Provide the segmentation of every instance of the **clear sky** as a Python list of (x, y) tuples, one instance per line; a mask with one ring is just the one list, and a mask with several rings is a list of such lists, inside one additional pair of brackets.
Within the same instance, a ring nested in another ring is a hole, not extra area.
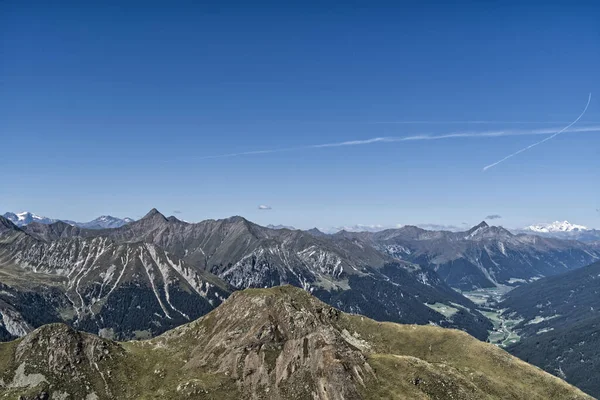
[[(101, 214), (137, 218), (153, 207), (189, 221), (240, 215), (262, 224), (285, 224), (303, 228), (361, 224), (395, 225), (412, 223), (475, 224), (492, 213), (503, 216), (492, 222), (510, 227), (563, 219), (600, 228), (600, 4), (596, 2), (531, 2), (454, 2), (453, 7), (438, 3), (314, 2), (283, 6), (284, 2), (220, 3), (212, 7), (195, 2), (41, 2), (6, 0), (0, 2), (0, 212), (28, 210), (54, 218), (89, 220)], [(565, 127), (582, 112), (591, 91), (589, 110), (572, 129), (483, 173), (482, 168)], [(443, 135), (460, 132), (474, 135), (436, 140), (381, 141), (343, 146), (309, 147), (321, 144), (422, 135)], [(514, 133), (548, 132), (535, 135), (472, 136), (491, 131)], [(210, 158), (206, 157), (256, 151), (260, 153)]]

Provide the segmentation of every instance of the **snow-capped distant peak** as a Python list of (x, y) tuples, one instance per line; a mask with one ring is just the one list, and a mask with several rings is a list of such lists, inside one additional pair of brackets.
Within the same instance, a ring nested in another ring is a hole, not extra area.
[[(133, 219), (129, 218), (120, 219), (109, 215), (103, 215), (92, 221), (83, 223), (67, 220), (62, 221), (68, 224), (84, 228), (94, 229), (117, 228), (134, 221)], [(34, 222), (44, 224), (52, 224), (57, 222), (60, 220), (37, 215), (30, 212), (25, 211), (17, 213), (8, 212), (3, 215), (3, 217), (9, 220), (16, 225), (20, 227), (30, 224)]]
[(528, 226), (526, 229), (534, 232), (541, 233), (568, 232), (572, 232), (583, 231), (589, 230), (586, 226), (574, 224), (572, 224), (567, 221), (556, 221), (552, 223), (534, 225)]
[(40, 216), (37, 215), (30, 212), (24, 211), (26, 212), (16, 213), (16, 217), (17, 216), (19, 221), (21, 221), (25, 220), (29, 218), (36, 220), (46, 219), (46, 217)]
[(3, 216), (18, 226), (23, 226), (29, 224), (33, 222), (37, 222), (45, 224), (50, 224), (56, 222), (56, 220), (41, 216), (35, 214), (27, 211), (16, 213), (7, 212)]

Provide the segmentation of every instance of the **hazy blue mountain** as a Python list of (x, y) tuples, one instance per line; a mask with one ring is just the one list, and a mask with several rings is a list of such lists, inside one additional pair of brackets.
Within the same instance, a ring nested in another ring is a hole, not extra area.
[[(118, 218), (107, 215), (103, 215), (89, 222), (78, 222), (70, 220), (62, 220), (64, 222), (70, 225), (88, 229), (98, 229), (117, 228), (134, 221), (132, 218)], [(18, 226), (25, 226), (33, 223), (48, 224), (52, 224), (61, 220), (40, 216), (27, 211), (25, 212), (16, 213), (8, 212), (2, 216)]]
[(600, 259), (600, 247), (592, 243), (521, 234), (516, 235), (505, 229), (482, 222), (468, 230), (460, 232), (444, 231), (431, 231), (409, 225), (398, 229), (390, 229), (374, 233), (364, 232), (339, 232), (335, 236), (372, 246), (397, 259), (415, 263), (432, 268), (451, 286), (463, 290), (469, 290), (481, 287), (492, 287), (499, 284), (514, 285), (557, 274), (587, 265)]
[(74, 224), (82, 228), (91, 229), (97, 229), (118, 228), (129, 223), (133, 222), (134, 220), (130, 218), (118, 218), (107, 215), (101, 216), (91, 221), (82, 223), (80, 221), (79, 223), (75, 222)]

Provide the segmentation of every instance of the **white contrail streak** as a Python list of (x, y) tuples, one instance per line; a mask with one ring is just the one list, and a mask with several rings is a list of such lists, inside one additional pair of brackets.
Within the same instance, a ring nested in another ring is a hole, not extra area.
[(586, 112), (589, 106), (591, 99), (592, 94), (589, 92), (588, 100), (586, 105), (583, 111), (575, 120), (565, 127), (557, 132), (546, 138), (540, 141), (530, 145), (509, 155), (494, 163), (486, 166), (483, 169), (484, 172), (489, 169), (511, 158), (532, 148), (547, 141), (552, 139), (562, 133), (568, 129), (580, 120)]
[[(327, 148), (368, 145), (379, 143), (390, 143), (410, 141), (420, 141), (439, 140), (469, 138), (491, 138), (509, 136), (546, 135), (555, 133), (557, 129), (538, 129), (536, 130), (506, 130), (475, 132), (458, 132), (439, 135), (426, 135), (428, 134), (397, 137), (378, 137), (366, 139), (301, 146), (294, 147), (259, 150), (220, 154), (200, 157), (196, 159), (210, 159), (235, 157), (249, 155), (256, 155), (277, 153), (293, 151)], [(577, 133), (600, 132), (600, 125), (578, 128), (570, 130), (571, 133)]]
[[(522, 124), (535, 124), (539, 125), (546, 124), (562, 124), (567, 121), (514, 121), (492, 120), (455, 120), (443, 121), (413, 120), (395, 121), (391, 120), (389, 121), (382, 121), (372, 122), (369, 124), (386, 125), (429, 125), (444, 124), (469, 125), (473, 124), (475, 125), (479, 124), (483, 125), (500, 124), (511, 124), (515, 125)], [(599, 123), (590, 121), (589, 123)]]

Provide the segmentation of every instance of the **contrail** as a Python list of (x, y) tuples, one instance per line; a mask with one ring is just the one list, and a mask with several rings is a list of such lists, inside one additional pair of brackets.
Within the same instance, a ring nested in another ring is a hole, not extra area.
[[(256, 155), (325, 148), (368, 145), (379, 143), (390, 143), (412, 141), (445, 140), (448, 139), (473, 138), (489, 138), (509, 136), (540, 135), (548, 135), (556, 132), (556, 129), (538, 129), (536, 130), (506, 130), (475, 132), (457, 132), (439, 135), (429, 135), (425, 134), (399, 137), (378, 137), (360, 140), (356, 140), (309, 145), (284, 148), (278, 148), (212, 155), (195, 158), (200, 160), (205, 159), (225, 158), (252, 155)], [(595, 126), (585, 127), (569, 130), (573, 133), (600, 132), (600, 125)]]
[[(523, 121), (489, 120), (450, 120), (444, 121), (422, 120), (403, 120), (395, 121), (391, 120), (389, 121), (382, 121), (370, 122), (370, 124), (385, 125), (421, 125), (452, 124), (461, 125), (459, 124), (468, 125), (472, 124), (476, 125), (479, 124), (483, 125), (488, 124), (535, 124), (539, 125), (546, 124), (562, 124), (567, 121)], [(587, 123), (599, 123), (591, 121)]]
[(586, 112), (589, 106), (591, 99), (592, 94), (589, 92), (588, 100), (586, 105), (583, 111), (575, 120), (565, 127), (559, 131), (544, 139), (540, 141), (530, 145), (518, 151), (511, 154), (492, 164), (485, 166), (483, 169), (484, 172), (489, 169), (509, 159), (536, 146), (554, 138), (568, 129), (580, 120)]

